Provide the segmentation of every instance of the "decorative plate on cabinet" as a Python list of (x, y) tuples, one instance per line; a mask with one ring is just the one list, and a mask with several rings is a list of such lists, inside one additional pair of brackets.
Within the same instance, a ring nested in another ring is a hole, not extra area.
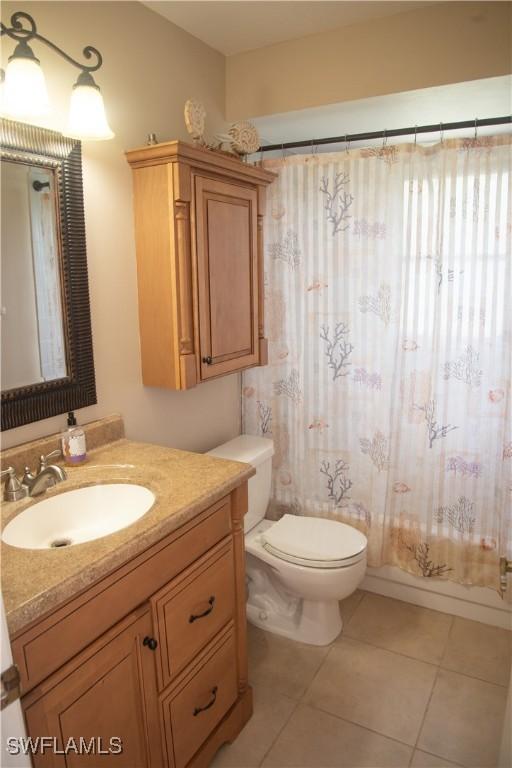
[(205, 127), (206, 111), (202, 103), (194, 99), (190, 99), (185, 103), (184, 114), (185, 124), (188, 132), (196, 142), (202, 143)]
[(231, 146), (238, 154), (249, 154), (258, 150), (260, 146), (260, 138), (256, 127), (251, 123), (247, 121), (233, 123), (228, 132), (231, 139)]

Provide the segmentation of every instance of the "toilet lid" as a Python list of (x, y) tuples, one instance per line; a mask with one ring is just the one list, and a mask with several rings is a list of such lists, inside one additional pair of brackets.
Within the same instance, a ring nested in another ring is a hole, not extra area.
[(312, 567), (343, 567), (358, 561), (365, 552), (367, 545), (366, 536), (352, 526), (334, 520), (285, 514), (282, 518), (260, 535), (264, 548), (282, 559)]

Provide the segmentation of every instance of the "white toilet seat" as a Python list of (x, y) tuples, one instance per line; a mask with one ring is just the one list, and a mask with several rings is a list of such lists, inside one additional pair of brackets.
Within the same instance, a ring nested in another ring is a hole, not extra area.
[(359, 562), (366, 556), (366, 550), (353, 557), (336, 560), (318, 560), (301, 558), (279, 550), (273, 547), (266, 542), (262, 542), (263, 548), (272, 555), (281, 560), (305, 567), (320, 569), (339, 568), (347, 567)]
[(279, 559), (305, 567), (322, 569), (347, 567), (357, 563), (366, 557), (367, 539), (360, 531), (339, 521), (313, 517), (292, 515), (286, 514), (278, 521), (265, 530), (261, 535), (261, 546), (268, 552)]

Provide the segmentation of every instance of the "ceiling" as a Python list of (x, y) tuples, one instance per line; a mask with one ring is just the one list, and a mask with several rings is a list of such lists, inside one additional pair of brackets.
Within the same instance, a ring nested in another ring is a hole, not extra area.
[(397, 2), (390, 0), (375, 2), (368, 0), (339, 1), (335, 0), (304, 0), (270, 1), (236, 0), (232, 1), (216, 0), (182, 0), (178, 1), (154, 0), (143, 3), (153, 10), (225, 55), (230, 55), (321, 32), (333, 28), (350, 25), (407, 11), (433, 3), (431, 2)]

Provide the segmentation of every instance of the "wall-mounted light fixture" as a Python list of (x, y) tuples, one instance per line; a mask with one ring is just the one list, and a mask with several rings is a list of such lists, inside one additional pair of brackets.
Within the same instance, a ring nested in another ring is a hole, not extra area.
[(67, 54), (55, 44), (38, 33), (34, 19), (28, 13), (16, 12), (11, 17), (11, 28), (0, 23), (0, 36), (6, 35), (18, 43), (9, 59), (5, 72), (1, 71), (3, 84), (2, 112), (8, 117), (25, 121), (39, 117), (49, 111), (49, 103), (44, 75), (38, 59), (28, 43), (34, 41), (42, 42), (74, 66), (81, 70), (71, 94), (68, 125), (64, 133), (68, 136), (82, 140), (99, 140), (112, 139), (114, 135), (108, 124), (102, 94), (92, 75), (102, 66), (102, 56), (96, 48), (87, 45), (82, 51), (86, 61), (95, 58), (96, 62), (90, 65), (80, 63)]

